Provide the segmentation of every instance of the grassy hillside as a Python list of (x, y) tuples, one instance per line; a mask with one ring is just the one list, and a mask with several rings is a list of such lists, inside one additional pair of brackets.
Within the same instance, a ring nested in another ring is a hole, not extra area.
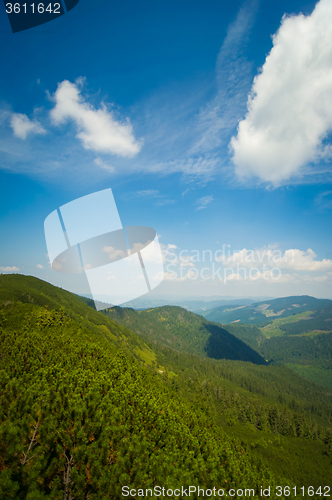
[(264, 360), (252, 349), (220, 326), (210, 322), (198, 315), (176, 306), (165, 306), (144, 311), (138, 311), (128, 308), (121, 308), (117, 307), (103, 311), (106, 316), (142, 335), (151, 342), (157, 342), (168, 346), (179, 351), (205, 356), (217, 359), (223, 358), (228, 359), (248, 361), (259, 364), (265, 364)]
[(205, 312), (200, 312), (203, 316), (211, 321), (215, 321), (224, 324), (236, 322), (251, 324), (272, 323), (277, 318), (285, 318), (290, 316), (308, 311), (316, 311), (322, 308), (332, 308), (332, 301), (327, 299), (318, 299), (308, 296), (294, 296), (270, 300), (249, 305), (241, 305), (234, 307), (225, 306), (216, 308)]
[[(149, 488), (159, 485), (174, 488), (195, 484), (205, 488), (223, 488), (226, 495), (229, 488), (253, 488), (259, 499), (259, 487), (269, 485), (274, 493), (276, 485), (301, 486), (318, 488), (328, 484), (332, 469), (332, 392), (309, 382), (285, 367), (258, 365), (242, 361), (218, 360), (168, 347), (166, 340), (176, 334), (163, 326), (164, 340), (159, 344), (159, 330), (152, 344), (106, 315), (97, 312), (76, 296), (34, 278), (14, 275), (0, 278), (0, 498), (17, 500), (22, 499), (117, 499), (122, 497), (121, 486)], [(182, 324), (186, 317), (178, 318), (179, 310), (170, 308), (161, 324)], [(320, 493), (304, 497), (318, 498)]]

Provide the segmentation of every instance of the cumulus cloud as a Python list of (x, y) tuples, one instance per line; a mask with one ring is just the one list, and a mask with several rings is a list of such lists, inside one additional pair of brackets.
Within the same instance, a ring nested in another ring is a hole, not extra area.
[(18, 267), (14, 266), (10, 267), (11, 266), (3, 267), (5, 266), (0, 266), (0, 271), (5, 272), (18, 272), (20, 269)]
[(39, 122), (35, 120), (33, 121), (30, 120), (27, 115), (19, 113), (13, 113), (11, 119), (10, 124), (13, 130), (15, 136), (23, 140), (25, 140), (28, 134), (45, 134), (46, 130), (43, 128)]
[(245, 248), (235, 252), (229, 256), (224, 254), (216, 258), (217, 261), (222, 262), (224, 266), (229, 265), (240, 265), (246, 268), (254, 268), (260, 265), (263, 265), (285, 270), (302, 271), (324, 271), (332, 269), (332, 260), (330, 259), (316, 260), (317, 254), (310, 248), (305, 251), (298, 249), (288, 249), (283, 252), (279, 249), (275, 248), (263, 248), (256, 250), (248, 250)]
[(92, 150), (103, 153), (114, 154), (125, 157), (131, 157), (137, 154), (141, 148), (141, 143), (137, 142), (134, 137), (132, 127), (128, 119), (126, 123), (121, 123), (115, 119), (114, 115), (104, 105), (99, 109), (95, 109), (88, 103), (83, 98), (77, 85), (65, 80), (60, 83), (54, 95), (55, 107), (51, 110), (50, 115), (52, 120), (55, 125), (59, 125), (71, 120), (75, 122), (78, 130), (77, 138), (81, 140), (85, 149)]
[(332, 4), (330, 0), (320, 0), (311, 15), (284, 16), (279, 30), (273, 37), (273, 47), (266, 60), (259, 75), (255, 78), (248, 101), (248, 111), (246, 117), (239, 123), (237, 136), (232, 138), (230, 145), (233, 151), (233, 160), (238, 177), (257, 176), (264, 181), (269, 181), (276, 185), (303, 172), (303, 168), (310, 163), (325, 159), (327, 150), (323, 142), (332, 128), (332, 32), (331, 28)]
[(43, 265), (39, 264), (38, 264), (35, 266), (39, 269), (44, 269)]
[(197, 200), (198, 207), (197, 207), (195, 211), (201, 210), (206, 208), (214, 199), (213, 195), (207, 195)]

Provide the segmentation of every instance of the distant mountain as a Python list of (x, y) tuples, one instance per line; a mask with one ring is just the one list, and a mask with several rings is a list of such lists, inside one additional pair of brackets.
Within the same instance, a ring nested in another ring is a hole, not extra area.
[[(138, 310), (159, 307), (168, 305), (181, 307), (193, 312), (199, 312), (226, 305), (248, 305), (260, 301), (273, 299), (270, 297), (245, 297), (223, 296), (211, 296), (205, 297), (197, 296), (162, 296), (162, 297), (152, 294), (148, 296), (144, 296), (123, 304), (123, 307), (126, 307)], [(88, 298), (92, 299), (92, 296)]]
[(270, 323), (277, 318), (283, 318), (307, 311), (315, 311), (324, 308), (328, 308), (332, 306), (332, 300), (326, 299), (317, 299), (306, 295), (304, 296), (295, 296), (287, 297), (254, 303), (250, 305), (241, 304), (233, 307), (227, 306), (218, 307), (205, 312), (203, 311), (199, 313), (210, 321), (218, 322), (223, 324), (234, 323), (256, 324)]
[(257, 364), (266, 364), (265, 360), (256, 352), (243, 342), (218, 325), (207, 320), (202, 317), (177, 306), (165, 306), (142, 311), (135, 311), (134, 309), (117, 307), (103, 311), (106, 316), (145, 337), (151, 342), (158, 342), (176, 350), (217, 359), (226, 359), (248, 361)]
[(198, 314), (201, 314), (202, 311), (207, 311), (219, 307), (226, 306), (249, 305), (257, 301), (254, 299), (249, 299), (251, 298), (243, 299), (239, 299), (233, 298), (235, 299), (226, 299), (207, 302), (201, 303), (199, 301), (193, 302), (188, 302), (186, 306), (185, 304), (181, 306), (189, 310)]
[(285, 364), (295, 371), (311, 381), (332, 389), (332, 306), (320, 308), (314, 311), (306, 311), (283, 318), (274, 319), (272, 323), (263, 326), (238, 323), (223, 325), (224, 328), (254, 349), (272, 364)]

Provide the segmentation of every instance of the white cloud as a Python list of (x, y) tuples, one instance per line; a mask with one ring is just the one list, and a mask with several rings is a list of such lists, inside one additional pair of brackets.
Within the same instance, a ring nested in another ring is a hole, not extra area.
[(332, 209), (332, 191), (326, 191), (321, 193), (317, 196), (315, 200), (315, 204), (321, 212), (322, 211), (326, 211)]
[(180, 262), (180, 266), (183, 267), (195, 267), (194, 263), (193, 265), (194, 257), (190, 256), (191, 255), (187, 255), (185, 256), (181, 256)]
[(252, 65), (246, 58), (244, 53), (247, 40), (255, 19), (258, 4), (257, 0), (247, 0), (239, 10), (235, 20), (229, 25), (226, 36), (219, 52), (216, 64), (216, 79), (218, 86), (218, 91), (212, 101), (200, 112), (198, 128), (200, 135), (192, 150), (206, 153), (222, 146), (226, 146), (236, 125), (245, 112), (247, 95), (252, 81)]
[(207, 155), (194, 158), (190, 157), (183, 159), (172, 160), (168, 162), (156, 163), (151, 167), (151, 171), (167, 175), (178, 172), (182, 172), (186, 177), (211, 179), (217, 167), (220, 166), (220, 158)]
[(332, 269), (332, 260), (328, 259), (319, 260), (315, 260), (317, 256), (315, 252), (310, 248), (305, 251), (298, 249), (289, 249), (282, 252), (280, 249), (271, 247), (264, 247), (257, 250), (250, 250), (244, 249), (237, 251), (230, 255), (222, 255), (216, 258), (216, 260), (222, 262), (224, 266), (235, 265), (239, 265), (246, 268), (256, 268), (263, 265), (272, 268), (276, 268), (285, 270), (302, 271), (324, 271)]
[(5, 266), (0, 266), (0, 271), (7, 272), (18, 272), (20, 269), (19, 268), (15, 266), (9, 267), (10, 266), (4, 267)]
[(143, 190), (136, 192), (136, 195), (142, 197), (155, 197), (159, 195), (159, 191), (157, 190)]
[(39, 264), (38, 264), (35, 266), (39, 269), (44, 269), (43, 265)]
[(81, 140), (85, 149), (127, 157), (131, 157), (137, 154), (141, 148), (141, 143), (137, 142), (134, 137), (131, 124), (127, 118), (127, 123), (121, 123), (115, 119), (113, 113), (107, 110), (106, 106), (102, 105), (101, 109), (95, 109), (88, 103), (83, 98), (78, 87), (79, 83), (74, 84), (66, 80), (60, 83), (54, 95), (55, 107), (51, 110), (50, 115), (52, 120), (55, 125), (59, 125), (71, 120), (75, 122), (78, 130), (77, 138)]
[(115, 172), (115, 168), (111, 165), (107, 163), (106, 163), (99, 157), (94, 160), (95, 165), (96, 165), (101, 168), (111, 173), (113, 173)]
[(115, 247), (110, 246), (106, 246), (103, 248), (103, 252), (107, 253), (109, 258), (111, 261), (116, 260), (120, 258), (124, 258), (127, 256), (127, 252), (123, 250), (119, 249), (115, 249)]
[(199, 205), (196, 209), (195, 211), (202, 210), (200, 209), (205, 209), (214, 199), (213, 195), (208, 195), (203, 197), (199, 199), (198, 199), (196, 203)]
[(162, 207), (163, 206), (171, 205), (177, 202), (176, 201), (176, 200), (167, 198), (167, 195), (162, 194), (157, 190), (147, 189), (145, 190), (137, 191), (132, 193), (131, 196), (132, 198), (149, 199), (153, 199), (154, 201), (154, 205)]
[(270, 181), (276, 185), (296, 175), (301, 175), (305, 166), (326, 156), (327, 148), (322, 146), (322, 142), (332, 128), (332, 32), (331, 28), (332, 4), (331, 0), (320, 0), (310, 16), (301, 15), (284, 17), (278, 31), (273, 37), (273, 47), (265, 62), (259, 75), (255, 77), (248, 103), (248, 111), (246, 117), (239, 124), (237, 136), (232, 138), (233, 159), (238, 177), (243, 177), (255, 175), (264, 181)]
[(328, 259), (324, 259), (320, 261), (315, 259), (317, 256), (313, 250), (309, 248), (307, 251), (302, 251), (298, 249), (291, 249), (286, 251), (281, 261), (277, 262), (277, 266), (286, 269), (291, 269), (299, 271), (320, 271), (330, 269), (332, 269), (332, 260)]
[(46, 130), (41, 126), (39, 122), (35, 120), (33, 121), (30, 120), (27, 115), (19, 113), (13, 113), (11, 119), (10, 124), (13, 130), (15, 136), (23, 140), (25, 140), (29, 133), (38, 134), (45, 134)]
[(160, 207), (164, 206), (171, 205), (175, 204), (177, 201), (173, 199), (168, 199), (160, 197), (162, 198), (154, 204), (156, 205), (154, 206), (160, 206)]

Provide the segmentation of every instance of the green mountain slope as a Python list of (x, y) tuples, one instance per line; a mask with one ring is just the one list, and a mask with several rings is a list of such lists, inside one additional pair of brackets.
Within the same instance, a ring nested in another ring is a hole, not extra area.
[(258, 352), (271, 364), (287, 364), (296, 372), (310, 380), (332, 389), (332, 332), (323, 330), (331, 327), (331, 308), (323, 308), (313, 312), (307, 311), (288, 318), (274, 320), (271, 324), (261, 327), (254, 325), (230, 324), (223, 327), (246, 343)]
[[(96, 333), (102, 338), (106, 338), (108, 342), (113, 342), (129, 352), (134, 356), (149, 357), (150, 351), (145, 344), (139, 337), (123, 326), (114, 322), (111, 318), (97, 312), (94, 307), (94, 301), (76, 295), (34, 277), (15, 274), (13, 275), (0, 275), (0, 306), (3, 306), (0, 312), (0, 322), (2, 316), (5, 323), (6, 319), (6, 310), (14, 303), (18, 302), (41, 307), (49, 311), (55, 310), (59, 311), (60, 309), (83, 327)], [(17, 327), (19, 327), (19, 319), (17, 319)]]
[[(167, 346), (165, 340), (173, 331), (164, 327), (164, 340), (149, 342), (100, 312), (96, 311), (76, 296), (34, 278), (14, 275), (0, 278), (0, 499), (117, 499), (122, 497), (121, 487), (126, 484), (132, 488), (152, 488), (158, 484), (171, 488), (189, 485), (223, 488), (226, 496), (229, 488), (253, 488), (257, 499), (260, 485), (271, 486), (273, 499), (276, 485), (314, 487), (315, 491), (332, 477), (332, 393), (304, 379), (285, 367), (258, 365), (242, 361), (220, 360), (185, 353)], [(319, 494), (305, 494), (304, 498), (319, 498)]]
[(168, 346), (179, 351), (190, 353), (217, 359), (229, 359), (247, 361), (258, 364), (265, 364), (264, 360), (252, 349), (220, 326), (210, 322), (198, 315), (176, 306), (165, 306), (144, 311), (136, 311), (132, 309), (115, 307), (104, 311), (106, 316), (143, 336), (151, 342), (157, 342)]
[(271, 323), (274, 319), (287, 317), (307, 311), (315, 311), (324, 308), (332, 307), (332, 301), (327, 299), (318, 299), (308, 296), (294, 296), (260, 302), (251, 305), (232, 307), (225, 306), (216, 308), (205, 312), (200, 312), (203, 316), (211, 321), (219, 322), (223, 324), (237, 322), (249, 324)]
[(265, 358), (276, 363), (293, 363), (298, 364), (311, 365), (331, 370), (331, 379), (332, 377), (332, 333), (323, 333), (313, 336), (300, 335), (293, 336), (289, 335), (281, 337), (274, 337), (270, 339), (263, 340), (260, 345), (259, 350)]
[(122, 485), (137, 487), (152, 487), (156, 484), (166, 484), (169, 488), (198, 483), (207, 486), (237, 485), (239, 473), (243, 476), (240, 484), (257, 487), (259, 481), (270, 481), (268, 472), (252, 471), (249, 456), (244, 454), (240, 446), (232, 442), (199, 411), (172, 395), (156, 374), (149, 373), (106, 341), (86, 330), (60, 312), (51, 315), (43, 308), (29, 304), (10, 304), (6, 310), (6, 328), (1, 327), (1, 360), (0, 369), (1, 403), (0, 454), (1, 460), (0, 497), (8, 499), (33, 498), (59, 498), (60, 491), (64, 491), (64, 498), (104, 498), (120, 498)]

